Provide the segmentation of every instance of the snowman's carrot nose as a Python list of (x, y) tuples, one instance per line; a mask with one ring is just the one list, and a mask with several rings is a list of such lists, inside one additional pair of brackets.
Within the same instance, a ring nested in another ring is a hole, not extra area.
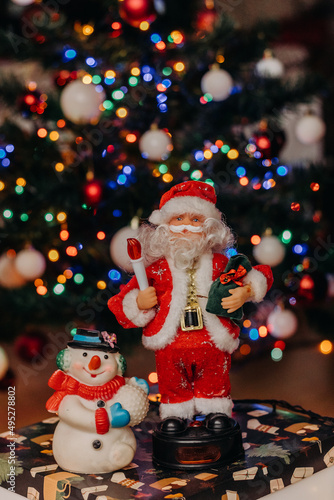
[(91, 358), (91, 359), (88, 366), (89, 370), (94, 370), (98, 369), (101, 365), (101, 361), (99, 356), (95, 355)]

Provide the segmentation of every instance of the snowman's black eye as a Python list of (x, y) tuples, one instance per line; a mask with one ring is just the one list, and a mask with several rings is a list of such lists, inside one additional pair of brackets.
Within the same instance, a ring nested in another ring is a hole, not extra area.
[(109, 356), (108, 355), (104, 355), (104, 359), (109, 359)]
[(83, 355), (83, 357), (87, 357), (87, 352), (85, 352), (81, 355)]

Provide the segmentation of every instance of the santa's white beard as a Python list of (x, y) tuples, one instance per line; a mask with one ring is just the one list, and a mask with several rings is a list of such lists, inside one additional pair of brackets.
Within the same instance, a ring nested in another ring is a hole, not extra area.
[(232, 245), (234, 240), (231, 232), (224, 222), (213, 219), (207, 219), (203, 225), (203, 232), (194, 238), (171, 233), (168, 224), (162, 224), (157, 227), (146, 225), (141, 226), (138, 237), (142, 246), (142, 254), (145, 259), (147, 265), (163, 257), (172, 259), (175, 266), (180, 269), (187, 269), (193, 267), (201, 256), (206, 253), (214, 251), (221, 252)]

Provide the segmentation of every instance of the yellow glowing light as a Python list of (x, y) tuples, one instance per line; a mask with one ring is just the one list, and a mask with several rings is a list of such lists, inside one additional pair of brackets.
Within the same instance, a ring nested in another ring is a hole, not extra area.
[(162, 180), (166, 183), (168, 183), (172, 182), (173, 178), (173, 176), (171, 174), (167, 173), (162, 176)]
[(258, 332), (259, 330), (259, 335), (261, 338), (265, 338), (267, 336), (268, 332), (267, 327), (263, 325), (259, 327)]
[(37, 278), (34, 282), (34, 284), (36, 287), (44, 285), (43, 284), (43, 280), (39, 278)]
[(33, 81), (32, 81), (30, 82), (29, 82), (28, 86), (28, 90), (32, 92), (36, 90), (37, 86), (37, 83)]
[(66, 124), (65, 120), (61, 119), (60, 118), (57, 122), (58, 129), (59, 128), (64, 128)]
[(136, 142), (137, 138), (135, 134), (131, 133), (130, 133), (126, 135), (126, 140), (128, 143), (132, 143)]
[(106, 236), (106, 235), (103, 231), (99, 231), (97, 234), (97, 239), (102, 240), (104, 240)]
[(239, 152), (235, 149), (230, 149), (227, 154), (227, 157), (230, 159), (234, 159), (238, 158), (239, 154)]
[(48, 256), (48, 257), (51, 262), (55, 262), (59, 260), (59, 252), (55, 249), (53, 249), (49, 251)]
[(176, 62), (173, 66), (173, 69), (178, 72), (184, 71), (185, 67), (184, 63), (179, 61), (180, 62)]
[(57, 218), (58, 222), (64, 222), (66, 219), (67, 218), (67, 214), (65, 212), (61, 212), (57, 214)]
[(152, 173), (153, 176), (155, 177), (159, 177), (161, 174), (159, 170), (160, 169), (155, 168)]
[(147, 31), (149, 29), (150, 25), (147, 21), (142, 21), (144, 22), (141, 22), (139, 26), (140, 30), (145, 31)]
[(158, 381), (158, 377), (156, 372), (152, 372), (148, 375), (148, 379), (151, 384), (156, 384)]
[(248, 178), (247, 177), (243, 177), (239, 179), (239, 181), (240, 185), (245, 186), (247, 186), (249, 182)]
[(245, 328), (249, 328), (251, 325), (251, 321), (249, 319), (245, 319), (247, 320), (244, 320), (243, 325)]
[(312, 191), (316, 192), (317, 191), (320, 189), (320, 185), (317, 183), (311, 183), (310, 188), (311, 186)]
[(101, 290), (105, 289), (106, 287), (107, 286), (105, 281), (104, 281), (101, 280), (97, 282), (97, 288)]
[(65, 278), (68, 279), (72, 278), (73, 277), (73, 273), (70, 269), (66, 269), (63, 274), (64, 274)]
[(164, 50), (166, 48), (166, 44), (161, 40), (161, 41), (155, 44), (156, 48), (159, 50)]
[(111, 70), (107, 70), (105, 73), (105, 78), (111, 79), (116, 77), (116, 75), (115, 71)]
[(175, 30), (171, 32), (171, 36), (175, 44), (181, 44), (183, 41), (183, 36), (181, 32), (176, 30)]
[(258, 235), (253, 235), (251, 238), (251, 243), (254, 245), (258, 245), (260, 243), (261, 239), (262, 238)]
[(47, 288), (44, 286), (38, 286), (36, 289), (36, 291), (38, 294), (43, 296), (46, 295), (47, 291)]
[(90, 75), (86, 75), (82, 78), (82, 82), (85, 84), (90, 84), (92, 81), (92, 76)]
[(21, 177), (16, 180), (16, 184), (19, 186), (23, 186), (22, 187), (26, 186), (26, 180), (23, 178)]
[(322, 341), (319, 347), (322, 354), (330, 354), (333, 350), (333, 346), (332, 342), (328, 340), (323, 340), (325, 341)]
[(43, 138), (45, 138), (47, 135), (47, 130), (45, 128), (41, 128), (39, 129), (38, 129), (37, 133), (38, 137)]
[(59, 138), (59, 133), (57, 131), (53, 131), (51, 132), (50, 132), (49, 136), (50, 140), (55, 141), (57, 141)]
[(128, 112), (126, 108), (122, 107), (116, 110), (116, 115), (120, 118), (125, 118), (127, 116)]
[(3, 181), (0, 181), (0, 191), (2, 191), (5, 187), (5, 185)]
[(218, 56), (217, 54), (216, 61), (221, 64), (222, 63), (225, 61), (225, 57), (221, 54), (219, 54)]
[(65, 276), (66, 275), (60, 275), (57, 277), (57, 281), (62, 284), (64, 284), (67, 280)]
[(69, 237), (69, 232), (66, 230), (62, 230), (61, 232), (60, 230), (60, 235), (59, 235), (61, 240), (66, 242)]
[(87, 24), (82, 27), (82, 33), (86, 36), (87, 36), (91, 35), (94, 31), (94, 30), (93, 26), (92, 26), (88, 24)]
[(139, 76), (141, 72), (140, 69), (141, 68), (135, 67), (131, 69), (131, 75), (135, 76)]
[(60, 162), (56, 163), (55, 168), (55, 169), (57, 172), (61, 172), (63, 171), (65, 167), (63, 163)]
[(208, 150), (205, 150), (203, 154), (204, 154), (204, 158), (207, 159), (207, 160), (212, 158), (213, 154), (211, 150), (210, 149), (206, 149)]

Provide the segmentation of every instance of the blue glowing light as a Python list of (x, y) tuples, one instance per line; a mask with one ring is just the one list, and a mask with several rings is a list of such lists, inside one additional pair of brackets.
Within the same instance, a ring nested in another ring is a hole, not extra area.
[(95, 67), (97, 64), (96, 60), (92, 57), (88, 57), (86, 60), (86, 64), (91, 67)]
[(279, 176), (283, 176), (287, 175), (288, 171), (287, 167), (285, 166), (279, 166), (276, 171)]
[(77, 53), (74, 49), (67, 49), (64, 54), (65, 58), (69, 60), (74, 59), (76, 57)]
[(121, 217), (122, 215), (122, 211), (119, 209), (115, 209), (113, 212), (113, 216), (116, 217)]
[(128, 165), (126, 165), (125, 167), (124, 165), (123, 172), (126, 175), (130, 175), (132, 172), (132, 167)]
[(194, 158), (195, 156), (196, 161), (200, 162), (200, 161), (204, 160), (204, 155), (203, 151), (199, 150), (194, 153)]
[(262, 154), (261, 152), (257, 151), (254, 152), (254, 157), (257, 159), (261, 158)]
[(113, 281), (119, 281), (121, 278), (121, 273), (115, 269), (111, 269), (108, 273), (108, 277)]
[(104, 90), (102, 85), (96, 85), (95, 90), (97, 91), (95, 92), (102, 93)]
[(172, 83), (170, 79), (164, 79), (162, 82), (163, 85), (167, 88), (169, 88), (170, 87)]
[(155, 44), (161, 41), (162, 40), (160, 35), (156, 33), (155, 33), (151, 35), (151, 41)]
[(145, 73), (143, 77), (143, 79), (145, 82), (149, 82), (152, 81), (153, 77), (150, 73)]
[(10, 164), (10, 160), (8, 158), (4, 158), (1, 163), (2, 163), (3, 168), (4, 167), (8, 167)]
[(240, 178), (245, 176), (246, 174), (246, 170), (243, 166), (239, 166), (236, 170), (236, 173), (239, 178), (240, 176)]
[(83, 248), (83, 245), (80, 243), (77, 244), (77, 249), (80, 250), (84, 249)]
[(266, 181), (264, 181), (262, 185), (263, 185), (263, 188), (267, 190), (271, 189), (272, 185), (267, 179)]
[(160, 102), (160, 104), (165, 102), (167, 100), (167, 96), (163, 93), (159, 93), (161, 94), (158, 94), (156, 98), (158, 102), (159, 104)]
[(120, 174), (117, 178), (117, 183), (120, 185), (124, 185), (126, 183), (127, 179), (126, 175), (122, 174)]
[(258, 340), (259, 336), (258, 330), (256, 328), (252, 328), (249, 332), (249, 338), (254, 341)]
[(214, 145), (213, 144), (210, 148), (211, 152), (215, 154), (215, 152), (216, 154), (219, 150), (218, 146)]
[(158, 106), (161, 112), (167, 112), (168, 108), (166, 104), (164, 103), (163, 103)]
[(269, 179), (273, 178), (273, 173), (270, 171), (269, 171), (265, 173), (264, 177), (265, 179)]
[(231, 248), (226, 251), (226, 256), (229, 258), (235, 255), (237, 255), (238, 252), (237, 251), (235, 248)]
[(6, 151), (4, 149), (0, 148), (0, 159), (5, 158), (6, 156)]
[(115, 78), (110, 78), (106, 77), (105, 76), (104, 81), (106, 85), (111, 85), (115, 82)]
[(108, 187), (112, 189), (116, 189), (117, 188), (117, 184), (116, 182), (112, 180), (113, 181), (109, 181), (108, 183)]
[(300, 255), (305, 255), (307, 253), (308, 247), (306, 244), (295, 244), (292, 249), (293, 253)]
[(8, 144), (5, 148), (8, 153), (9, 153), (13, 152), (15, 148), (14, 149), (14, 145), (10, 144)]
[(102, 156), (103, 158), (106, 157), (107, 151), (105, 148), (102, 153)]
[(148, 65), (144, 65), (142, 68), (142, 73), (148, 73), (152, 70), (151, 69)]

